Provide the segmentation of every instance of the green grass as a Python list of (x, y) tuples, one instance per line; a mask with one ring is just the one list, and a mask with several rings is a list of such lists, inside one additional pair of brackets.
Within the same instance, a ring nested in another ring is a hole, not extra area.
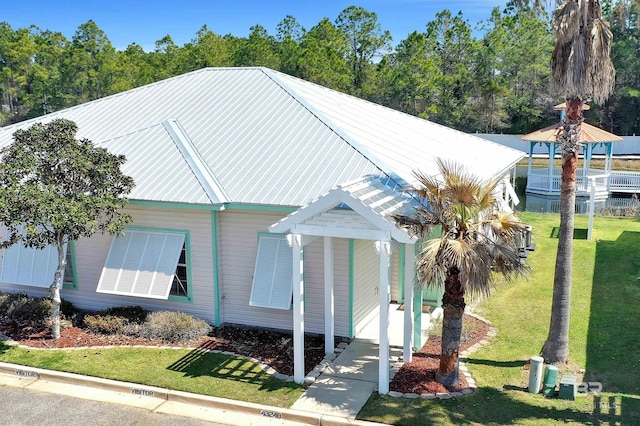
[(300, 396), (304, 390), (302, 386), (280, 380), (265, 373), (255, 364), (243, 358), (196, 350), (176, 349), (130, 348), (113, 348), (86, 350), (29, 350), (13, 347), (0, 342), (0, 361), (59, 371), (71, 372), (91, 376), (131, 382), (212, 396), (283, 407), (290, 407)]
[[(531, 425), (564, 424), (640, 424), (640, 284), (637, 279), (640, 274), (640, 222), (629, 219), (596, 217), (594, 227), (594, 240), (574, 239), (574, 258), (570, 339), (570, 364), (565, 370), (586, 369), (585, 380), (603, 382), (604, 392), (599, 396), (579, 397), (577, 401), (564, 401), (526, 393), (528, 373), (523, 367), (531, 356), (539, 353), (548, 333), (557, 238), (552, 233), (559, 223), (559, 215), (521, 213), (522, 220), (533, 225), (536, 249), (529, 258), (533, 271), (529, 281), (522, 280), (512, 285), (502, 284), (494, 291), (491, 298), (480, 303), (476, 312), (492, 321), (499, 331), (497, 338), (469, 358), (468, 365), (479, 386), (478, 394), (453, 400), (437, 401), (399, 399), (374, 395), (360, 413), (359, 418), (393, 424), (508, 424)], [(576, 217), (576, 228), (587, 228), (587, 217)]]

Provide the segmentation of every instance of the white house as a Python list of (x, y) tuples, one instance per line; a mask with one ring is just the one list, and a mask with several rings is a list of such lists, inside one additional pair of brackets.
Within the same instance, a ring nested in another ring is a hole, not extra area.
[[(15, 130), (57, 118), (73, 119), (79, 127), (78, 135), (129, 159), (122, 169), (137, 182), (127, 211), (135, 219), (122, 238), (99, 235), (70, 244), (62, 297), (84, 309), (98, 309), (121, 305), (141, 305), (152, 310), (177, 309), (203, 318), (216, 325), (232, 324), (294, 330), (296, 381), (302, 381), (301, 339), (304, 332), (354, 337), (375, 314), (381, 316), (381, 342), (385, 342), (385, 316), (389, 301), (412, 298), (414, 240), (390, 221), (389, 214), (411, 210), (411, 202), (401, 190), (413, 182), (412, 170), (434, 173), (436, 156), (456, 161), (482, 177), (506, 176), (506, 193), (512, 194), (507, 177), (524, 153), (265, 68), (206, 68), (0, 129), (0, 147), (10, 144)], [(34, 251), (17, 245), (1, 252), (0, 291), (20, 291), (43, 296), (53, 279), (51, 250)], [(405, 350), (410, 354), (412, 316), (407, 308)], [(384, 376), (389, 363), (381, 362), (380, 391), (385, 393)], [(389, 349), (381, 343), (381, 361)]]

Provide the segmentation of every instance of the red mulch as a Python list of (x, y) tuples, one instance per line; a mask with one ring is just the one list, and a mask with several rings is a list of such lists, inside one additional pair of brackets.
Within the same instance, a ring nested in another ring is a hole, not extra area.
[[(414, 352), (412, 361), (403, 365), (390, 383), (390, 390), (403, 393), (414, 393), (418, 394), (429, 393), (438, 393), (459, 392), (469, 387), (464, 375), (460, 372), (459, 376), (460, 384), (448, 388), (434, 380), (438, 369), (441, 350), (441, 337), (431, 335), (420, 351)], [(476, 318), (465, 315), (463, 321), (463, 338), (460, 348), (460, 353), (486, 337), (491, 325)]]
[[(165, 346), (207, 349), (233, 352), (239, 355), (255, 358), (270, 366), (282, 374), (293, 375), (293, 343), (291, 335), (279, 332), (252, 330), (230, 327), (215, 328), (208, 336), (186, 342), (166, 342), (122, 335), (112, 335), (94, 334), (84, 329), (73, 326), (66, 326), (61, 329), (61, 336), (56, 341), (52, 339), (48, 328), (38, 330), (31, 328), (19, 328), (14, 326), (0, 325), (0, 331), (20, 344), (36, 348), (66, 348), (96, 346), (131, 346), (135, 345), (152, 346)], [(305, 373), (309, 372), (324, 359), (324, 336), (305, 336)]]
[[(293, 343), (291, 335), (279, 332), (243, 329), (232, 327), (215, 328), (208, 336), (188, 342), (169, 343), (128, 336), (95, 334), (78, 327), (66, 326), (61, 329), (61, 336), (57, 341), (51, 338), (49, 329), (38, 330), (0, 325), (0, 331), (22, 345), (37, 348), (64, 348), (98, 346), (131, 346), (135, 345), (187, 347), (226, 351), (257, 359), (270, 366), (282, 374), (293, 375)], [(439, 365), (440, 338), (431, 335), (421, 350), (414, 353), (412, 362), (402, 366), (390, 384), (390, 390), (405, 393), (442, 393), (460, 391), (468, 387), (465, 377), (460, 373), (460, 384), (449, 389), (435, 381), (435, 374)], [(485, 337), (491, 326), (475, 318), (465, 315), (463, 324), (464, 336), (460, 350), (463, 351)], [(324, 336), (305, 336), (305, 373), (310, 372), (324, 357)]]

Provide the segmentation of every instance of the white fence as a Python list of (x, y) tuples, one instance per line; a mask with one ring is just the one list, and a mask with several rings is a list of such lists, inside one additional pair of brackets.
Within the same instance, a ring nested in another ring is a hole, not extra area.
[(612, 192), (640, 192), (640, 173), (636, 172), (620, 171), (613, 171), (610, 173), (609, 184), (609, 190)]

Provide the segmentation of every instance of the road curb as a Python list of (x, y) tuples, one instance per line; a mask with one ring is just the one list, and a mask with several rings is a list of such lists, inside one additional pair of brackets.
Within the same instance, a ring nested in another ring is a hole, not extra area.
[(40, 380), (94, 388), (100, 390), (118, 392), (135, 396), (153, 398), (169, 402), (175, 402), (215, 409), (224, 410), (260, 417), (276, 418), (285, 421), (309, 425), (328, 426), (343, 426), (347, 425), (360, 426), (373, 426), (382, 424), (322, 414), (227, 399), (172, 390), (133, 383), (93, 377), (73, 373), (61, 372), (32, 367), (0, 362), (0, 374), (33, 382)]

